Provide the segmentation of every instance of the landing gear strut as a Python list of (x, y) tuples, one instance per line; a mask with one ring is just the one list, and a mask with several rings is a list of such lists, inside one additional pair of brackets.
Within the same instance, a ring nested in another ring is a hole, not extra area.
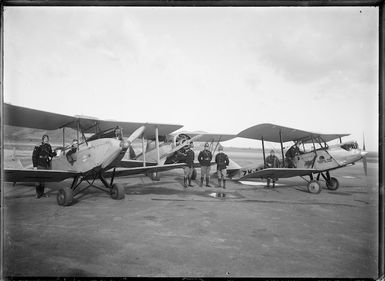
[[(57, 195), (57, 201), (58, 205), (63, 206), (68, 206), (72, 204), (74, 196), (75, 196), (81, 192), (84, 191), (90, 187), (96, 188), (110, 194), (111, 198), (116, 200), (120, 200), (125, 198), (125, 190), (123, 185), (117, 183), (113, 184), (115, 174), (115, 170), (114, 168), (112, 175), (110, 183), (109, 184), (100, 172), (91, 176), (89, 175), (76, 176), (73, 181), (71, 187), (68, 186), (60, 189)], [(102, 183), (103, 183), (104, 187), (100, 187), (93, 184), (98, 177)], [(87, 181), (89, 185), (82, 189), (79, 188), (80, 182)], [(92, 182), (88, 181), (90, 177), (92, 177)]]

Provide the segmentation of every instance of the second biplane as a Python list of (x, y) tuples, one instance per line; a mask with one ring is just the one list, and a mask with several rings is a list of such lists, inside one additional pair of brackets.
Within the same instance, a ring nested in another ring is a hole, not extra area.
[[(320, 193), (322, 189), (320, 182), (321, 177), (326, 181), (326, 187), (330, 190), (336, 190), (339, 186), (339, 182), (335, 177), (331, 177), (330, 171), (350, 165), (362, 159), (364, 164), (365, 175), (367, 173), (366, 152), (364, 147), (360, 149), (356, 141), (342, 142), (342, 138), (350, 134), (323, 134), (305, 131), (277, 125), (268, 123), (256, 125), (242, 131), (237, 135), (238, 137), (254, 139), (262, 142), (263, 159), (264, 163), (259, 167), (253, 169), (247, 168), (229, 171), (229, 177), (235, 180), (268, 179), (275, 179), (299, 176), (307, 182), (307, 190), (311, 193)], [(281, 167), (267, 168), (266, 161), (265, 142), (271, 142), (280, 143), (281, 149)], [(285, 152), (283, 144), (287, 142), (295, 143)], [(340, 144), (328, 145), (328, 142), (339, 138)], [(304, 177), (309, 176), (309, 181)]]

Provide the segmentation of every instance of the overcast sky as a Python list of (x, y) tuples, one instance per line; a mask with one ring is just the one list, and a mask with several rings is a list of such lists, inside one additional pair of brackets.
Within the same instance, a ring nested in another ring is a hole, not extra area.
[[(364, 132), (367, 149), (376, 151), (378, 147), (378, 7), (274, 8), (190, 7), (4, 7), (4, 101), (17, 105), (69, 115), (84, 115), (123, 121), (171, 123), (184, 125), (183, 130), (199, 130), (215, 133), (235, 133), (259, 123), (272, 123), (315, 132), (330, 133), (352, 133), (346, 140), (357, 139), (361, 145)], [(259, 146), (257, 141), (238, 139), (224, 143), (225, 146)]]

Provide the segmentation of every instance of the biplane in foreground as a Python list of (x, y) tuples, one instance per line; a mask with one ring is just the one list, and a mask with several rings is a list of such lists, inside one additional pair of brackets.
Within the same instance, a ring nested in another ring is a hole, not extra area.
[[(350, 134), (323, 134), (304, 131), (268, 123), (253, 126), (240, 132), (237, 136), (240, 137), (258, 140), (262, 142), (263, 157), (264, 161), (263, 165), (257, 168), (251, 169), (229, 170), (229, 177), (235, 180), (250, 180), (258, 178), (263, 179), (272, 179), (287, 178), (299, 176), (308, 182), (307, 188), (310, 193), (321, 193), (320, 176), (324, 179), (329, 190), (337, 190), (339, 186), (338, 180), (330, 175), (330, 171), (350, 165), (362, 159), (363, 161), (365, 174), (367, 174), (367, 167), (365, 145), (360, 149), (356, 141), (342, 142), (342, 138)], [(280, 167), (272, 168), (266, 168), (265, 142), (271, 142), (280, 143), (281, 149), (281, 163)], [(287, 142), (295, 142), (285, 153), (283, 144)], [(339, 138), (340, 144), (328, 145), (328, 142)], [(304, 177), (308, 175), (309, 181)]]
[[(51, 170), (41, 170), (22, 168), (12, 169), (4, 168), (4, 180), (10, 182), (58, 182), (69, 178), (73, 179), (71, 186), (61, 188), (57, 195), (57, 203), (64, 206), (71, 205), (74, 197), (81, 192), (90, 187), (95, 187), (110, 194), (113, 199), (123, 199), (125, 195), (125, 188), (120, 184), (114, 183), (114, 178), (118, 176), (125, 176), (141, 174), (155, 175), (161, 171), (183, 167), (184, 163), (165, 163), (169, 157), (199, 136), (199, 134), (180, 143), (176, 144), (167, 140), (167, 136), (183, 126), (179, 125), (167, 124), (125, 122), (100, 120), (96, 118), (77, 116), (69, 116), (17, 106), (4, 103), (4, 124), (14, 126), (48, 130), (63, 129), (63, 146), (55, 148), (57, 156), (52, 157)], [(66, 146), (65, 133), (66, 127), (76, 130), (78, 143), (74, 155), (68, 156), (73, 147)], [(142, 155), (135, 155), (131, 145), (136, 138), (142, 138)], [(132, 159), (127, 160), (123, 158), (128, 149)], [(97, 179), (101, 181), (103, 187), (96, 186), (93, 182)], [(84, 188), (79, 187), (82, 182), (87, 182), (88, 186)], [(123, 138), (123, 132), (130, 137)], [(111, 178), (108, 182), (106, 178)]]

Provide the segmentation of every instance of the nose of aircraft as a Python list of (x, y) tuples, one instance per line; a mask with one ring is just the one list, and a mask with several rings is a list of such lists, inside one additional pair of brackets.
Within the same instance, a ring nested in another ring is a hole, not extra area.
[(129, 142), (124, 140), (122, 140), (120, 144), (120, 146), (121, 148), (126, 150), (126, 148), (127, 150), (129, 146)]

